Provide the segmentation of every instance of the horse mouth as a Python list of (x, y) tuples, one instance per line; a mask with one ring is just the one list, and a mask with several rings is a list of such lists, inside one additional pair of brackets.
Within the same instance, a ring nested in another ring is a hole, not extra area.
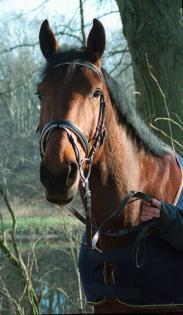
[(57, 205), (63, 205), (61, 206), (69, 204), (74, 198), (74, 196), (68, 199), (55, 199), (50, 197), (46, 197), (49, 202)]
[(56, 195), (58, 194), (49, 193), (46, 189), (46, 197), (47, 201), (49, 201), (51, 203), (58, 205), (63, 205), (61, 206), (69, 204), (74, 198), (75, 197), (75, 193), (73, 192), (68, 193), (63, 195), (61, 194)]

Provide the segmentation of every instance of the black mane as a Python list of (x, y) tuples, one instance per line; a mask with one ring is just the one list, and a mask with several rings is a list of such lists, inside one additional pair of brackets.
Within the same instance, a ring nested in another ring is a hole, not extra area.
[(139, 149), (144, 149), (146, 153), (151, 153), (158, 156), (163, 156), (170, 153), (171, 149), (153, 133), (133, 107), (132, 105), (128, 103), (124, 96), (121, 92), (121, 88), (117, 81), (110, 76), (104, 69), (102, 69), (105, 79), (105, 80), (111, 100), (112, 104), (116, 111), (119, 123), (126, 128), (127, 135), (131, 138), (135, 146)]
[[(118, 120), (120, 124), (126, 128), (127, 135), (131, 138), (133, 142), (137, 149), (144, 149), (146, 153), (151, 153), (158, 156), (163, 156), (170, 153), (171, 149), (163, 142), (157, 137), (153, 133), (150, 129), (141, 118), (134, 108), (129, 103), (124, 100), (124, 95), (122, 95), (120, 86), (103, 68), (102, 70), (106, 84), (108, 89), (112, 104), (117, 113)], [(46, 66), (43, 71), (42, 76), (44, 78), (51, 68), (56, 65), (60, 63), (67, 62), (72, 62), (77, 60), (88, 61), (88, 57), (84, 50), (70, 49), (68, 50), (58, 50), (56, 54), (47, 62)]]

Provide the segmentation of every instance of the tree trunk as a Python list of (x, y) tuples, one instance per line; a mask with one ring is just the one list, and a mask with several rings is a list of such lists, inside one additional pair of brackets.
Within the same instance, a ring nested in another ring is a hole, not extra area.
[[(136, 95), (136, 102), (137, 108), (144, 116), (145, 120), (151, 123), (165, 132), (167, 135), (164, 140), (175, 147), (179, 152), (183, 143), (183, 51), (182, 13), (182, 0), (176, 0), (116, 0), (120, 13), (123, 24), (123, 31), (127, 40), (132, 59), (134, 72)], [(170, 139), (172, 137), (178, 141), (180, 145)]]

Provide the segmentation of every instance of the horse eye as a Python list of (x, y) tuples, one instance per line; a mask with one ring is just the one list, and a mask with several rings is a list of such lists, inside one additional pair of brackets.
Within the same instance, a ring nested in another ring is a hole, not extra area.
[(36, 95), (37, 95), (39, 100), (41, 101), (42, 99), (42, 94), (38, 91), (37, 90)]
[(93, 94), (93, 98), (97, 98), (101, 96), (102, 92), (100, 89), (96, 89)]

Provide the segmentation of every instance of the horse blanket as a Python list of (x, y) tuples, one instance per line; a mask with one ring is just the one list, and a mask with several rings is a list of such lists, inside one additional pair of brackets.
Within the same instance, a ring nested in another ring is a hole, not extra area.
[[(183, 252), (175, 248), (167, 242), (159, 237), (154, 233), (150, 233), (143, 240), (138, 252), (134, 252), (132, 240), (127, 246), (113, 250), (100, 252), (96, 250), (89, 249), (87, 246), (81, 245), (79, 259), (79, 268), (82, 282), (86, 297), (88, 302), (95, 303), (99, 302), (107, 298), (115, 298), (130, 305), (136, 306), (144, 305), (151, 306), (172, 304), (177, 305), (183, 305)], [(113, 284), (107, 284), (104, 275), (104, 268), (105, 262), (113, 264)], [(182, 182), (174, 204), (178, 207), (183, 210), (183, 180)], [(183, 158), (177, 155), (177, 161), (183, 171)], [(84, 234), (84, 241), (86, 237)]]

